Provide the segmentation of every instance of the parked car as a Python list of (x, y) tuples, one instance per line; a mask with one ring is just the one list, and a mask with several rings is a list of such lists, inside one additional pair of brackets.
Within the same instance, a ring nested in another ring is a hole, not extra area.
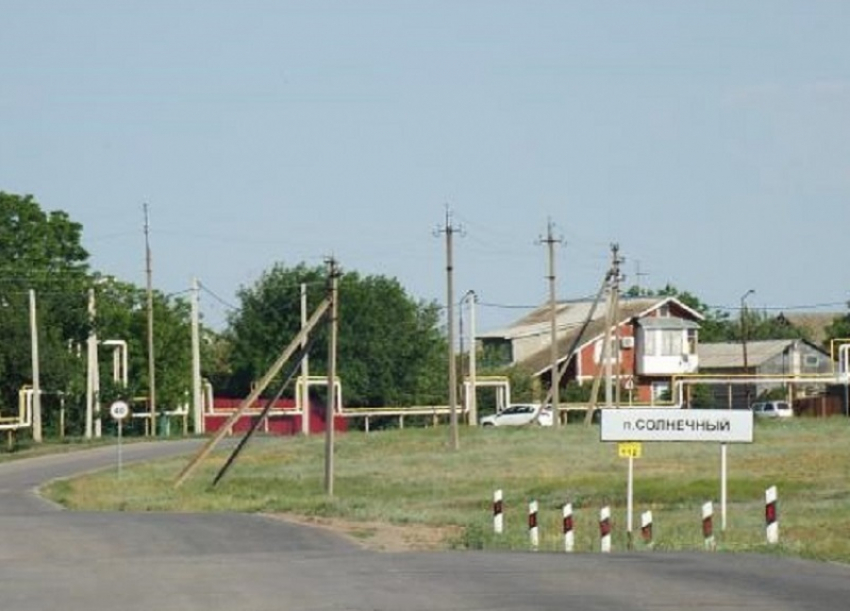
[(482, 418), (479, 423), (483, 426), (513, 426), (532, 425), (536, 424), (544, 426), (551, 426), (553, 422), (552, 419), (552, 412), (550, 407), (532, 403), (524, 403), (520, 404), (512, 404), (500, 412)]
[(765, 401), (752, 404), (752, 409), (755, 416), (767, 418), (780, 418), (793, 417), (794, 414), (792, 406), (786, 401)]

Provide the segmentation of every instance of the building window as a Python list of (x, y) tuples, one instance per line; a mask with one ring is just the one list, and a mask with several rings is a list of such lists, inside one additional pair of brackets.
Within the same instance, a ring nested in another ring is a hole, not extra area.
[(815, 368), (819, 366), (820, 362), (819, 356), (815, 355), (806, 355), (804, 359), (805, 365), (809, 367)]
[(687, 329), (687, 338), (686, 349), (685, 353), (690, 355), (697, 354), (697, 350), (698, 336), (696, 329)]
[(653, 401), (667, 401), (671, 400), (670, 383), (666, 381), (654, 381), (651, 386)]
[(644, 342), (644, 348), (643, 353), (648, 356), (655, 356), (657, 352), (656, 345), (657, 347), (657, 332), (650, 330), (644, 332), (643, 340)]
[(680, 356), (683, 352), (682, 330), (661, 330), (661, 337), (662, 341), (661, 346), (661, 356)]
[[(610, 339), (608, 355), (609, 361), (613, 363), (620, 357), (616, 338), (612, 336)], [(601, 339), (594, 343), (594, 361), (598, 364), (602, 363), (602, 353), (604, 345), (604, 339)]]

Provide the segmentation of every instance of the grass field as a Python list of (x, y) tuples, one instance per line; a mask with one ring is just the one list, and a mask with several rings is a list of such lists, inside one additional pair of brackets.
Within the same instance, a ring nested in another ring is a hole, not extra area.
[[(614, 551), (626, 549), (626, 499), (627, 461), (618, 457), (616, 444), (600, 443), (598, 428), (573, 425), (561, 430), (538, 428), (461, 429), (461, 451), (451, 451), (446, 427), (343, 434), (337, 437), (335, 496), (329, 499), (323, 492), (323, 437), (266, 439), (249, 447), (224, 480), (214, 489), (209, 485), (227, 453), (215, 452), (179, 490), (172, 485), (187, 458), (126, 467), (120, 480), (114, 470), (51, 484), (45, 494), (71, 508), (95, 510), (280, 512), (310, 517), (340, 517), (356, 521), (460, 527), (445, 547), (477, 549), (528, 549), (526, 510), (529, 500), (539, 501), (540, 550), (562, 550), (561, 507), (566, 501), (573, 504), (577, 552), (598, 551), (598, 516), (601, 506), (611, 506)], [(639, 537), (640, 513), (651, 508), (654, 518), (655, 550), (703, 550), (701, 510), (704, 501), (714, 501), (717, 549), (796, 555), (814, 559), (850, 562), (850, 421), (839, 419), (756, 422), (755, 443), (728, 445), (728, 521), (725, 533), (720, 528), (720, 450), (718, 444), (687, 443), (644, 443), (643, 456), (635, 461), (634, 549), (647, 549)], [(770, 485), (779, 488), (780, 545), (765, 545), (764, 492)], [(500, 537), (492, 533), (492, 495), (496, 488), (504, 491), (505, 531)]]

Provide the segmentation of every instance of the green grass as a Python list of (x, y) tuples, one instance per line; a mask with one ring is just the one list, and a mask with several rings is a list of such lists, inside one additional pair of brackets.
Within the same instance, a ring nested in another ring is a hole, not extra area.
[[(46, 495), (72, 508), (98, 510), (286, 512), (305, 516), (340, 517), (357, 521), (460, 526), (463, 534), (446, 545), (475, 549), (527, 549), (526, 508), (532, 498), (539, 503), (541, 550), (561, 550), (561, 505), (573, 503), (577, 551), (598, 551), (598, 512), (603, 505), (611, 506), (614, 550), (626, 549), (626, 460), (618, 458), (615, 444), (600, 443), (598, 428), (574, 424), (564, 429), (461, 429), (461, 451), (451, 451), (447, 428), (393, 430), (368, 434), (353, 432), (337, 436), (335, 459), (335, 496), (329, 499), (323, 492), (324, 438), (282, 438), (250, 446), (216, 489), (209, 486), (227, 453), (215, 452), (180, 489), (172, 486), (187, 458), (126, 467), (120, 480), (113, 470), (50, 485)], [(641, 511), (653, 510), (656, 550), (702, 550), (701, 511), (703, 502), (714, 501), (717, 549), (785, 554), (850, 563), (850, 422), (837, 418), (825, 420), (798, 419), (790, 422), (756, 422), (756, 443), (728, 445), (728, 529), (720, 532), (720, 452), (718, 444), (682, 443), (644, 443), (643, 457), (635, 461), (634, 549), (645, 549), (639, 535)], [(779, 490), (780, 546), (766, 546), (764, 529), (764, 490), (774, 484)], [(497, 537), (492, 533), (491, 496), (496, 488), (503, 489), (506, 532)]]

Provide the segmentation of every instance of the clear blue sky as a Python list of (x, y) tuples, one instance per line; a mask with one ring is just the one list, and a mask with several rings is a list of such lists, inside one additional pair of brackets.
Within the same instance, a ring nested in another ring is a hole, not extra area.
[[(85, 226), (84, 241), (96, 269), (144, 286), (143, 202), (149, 203), (155, 287), (167, 293), (185, 290), (194, 276), (230, 304), (239, 285), (250, 285), (275, 262), (319, 264), (332, 253), (346, 270), (396, 277), (415, 298), (445, 301), (445, 242), (433, 234), (449, 206), (466, 234), (455, 241), (455, 295), (474, 289), (480, 297), (479, 330), (491, 329), (524, 313), (504, 306), (541, 304), (548, 296), (546, 248), (537, 243), (550, 217), (564, 243), (557, 251), (558, 296), (571, 298), (594, 294), (609, 262), (609, 243), (619, 242), (630, 286), (640, 265), (642, 285), (658, 288), (670, 282), (713, 305), (734, 307), (749, 288), (751, 307), (823, 306), (842, 312), (850, 290), (850, 1), (753, 1), (357, 1), (3, 0), (0, 11), (0, 190), (33, 194), (46, 210), (63, 209)], [(220, 326), (227, 308), (206, 293), (201, 304), (207, 322)]]

